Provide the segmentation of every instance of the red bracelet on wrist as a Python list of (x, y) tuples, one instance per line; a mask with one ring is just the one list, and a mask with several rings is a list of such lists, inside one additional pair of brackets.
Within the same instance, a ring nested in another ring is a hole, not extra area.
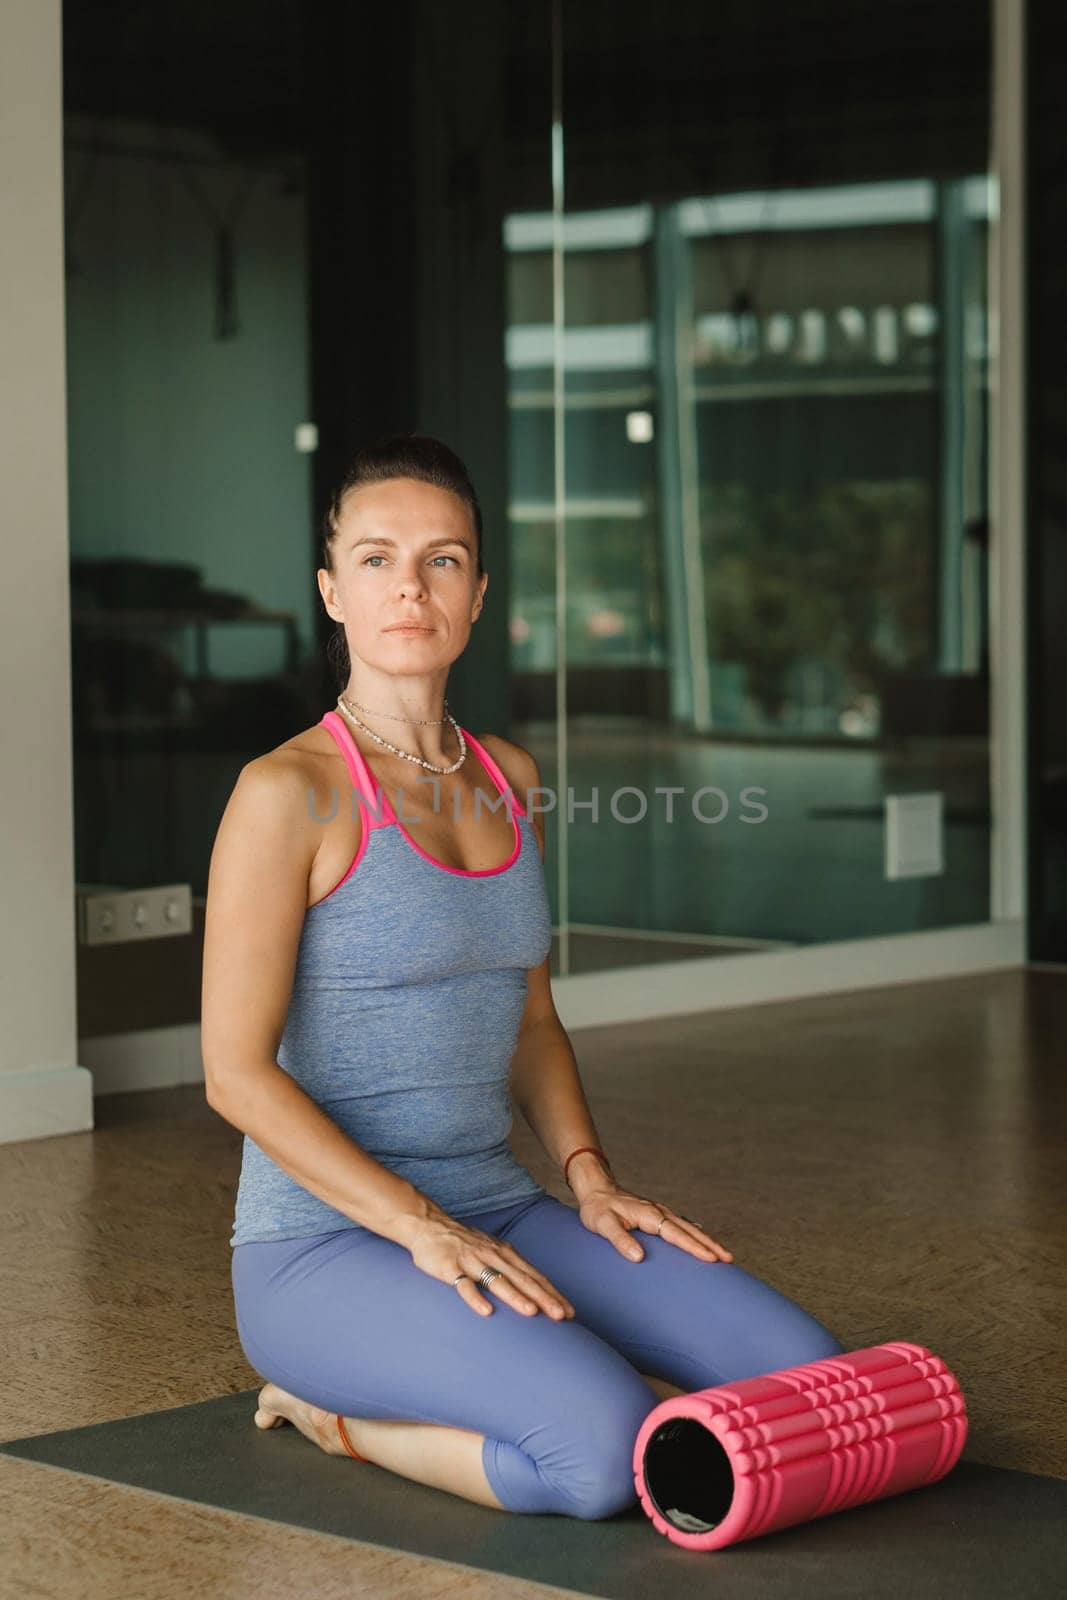
[(595, 1153), (601, 1158), (609, 1175), (614, 1176), (609, 1162), (604, 1152), (597, 1147), (579, 1147), (568, 1156), (563, 1168), (563, 1174), (565, 1182), (567, 1181), (567, 1170), (571, 1160), (580, 1153)]

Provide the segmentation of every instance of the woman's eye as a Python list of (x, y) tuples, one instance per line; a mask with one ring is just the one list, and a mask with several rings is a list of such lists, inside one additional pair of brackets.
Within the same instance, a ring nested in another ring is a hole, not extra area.
[[(449, 555), (442, 555), (432, 558), (434, 562), (439, 561), (450, 561), (458, 565), (458, 559)], [(361, 564), (366, 565), (372, 562), (387, 559), (383, 556), (379, 555), (370, 555)]]

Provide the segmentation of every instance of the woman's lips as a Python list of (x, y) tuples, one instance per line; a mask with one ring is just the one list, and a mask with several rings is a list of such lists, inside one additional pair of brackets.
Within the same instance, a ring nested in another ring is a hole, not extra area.
[(427, 633), (434, 630), (428, 626), (415, 624), (402, 624), (398, 625), (393, 625), (385, 630), (410, 633)]

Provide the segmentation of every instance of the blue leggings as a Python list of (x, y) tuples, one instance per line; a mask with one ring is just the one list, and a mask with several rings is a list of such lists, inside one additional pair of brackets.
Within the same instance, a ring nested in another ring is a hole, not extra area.
[(518, 1512), (557, 1513), (591, 1520), (611, 1516), (637, 1503), (631, 1456), (640, 1424), (661, 1401), (642, 1372), (691, 1391), (843, 1353), (844, 1345), (801, 1307), (733, 1262), (703, 1261), (656, 1236), (636, 1231), (645, 1257), (635, 1264), (581, 1222), (578, 1210), (546, 1194), (458, 1219), (508, 1242), (573, 1303), (575, 1317), (557, 1322), (543, 1312), (525, 1316), (487, 1291), (494, 1312), (479, 1316), (453, 1287), (419, 1270), (405, 1247), (365, 1228), (347, 1228), (292, 1240), (246, 1242), (231, 1249), (236, 1320), (241, 1345), (254, 1370), (306, 1402), (346, 1416), (424, 1421), (485, 1433), (481, 1459), (488, 1482), (504, 1507)]

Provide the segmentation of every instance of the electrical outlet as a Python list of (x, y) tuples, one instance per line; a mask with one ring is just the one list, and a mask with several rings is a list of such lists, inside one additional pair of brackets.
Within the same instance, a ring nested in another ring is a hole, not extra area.
[(187, 884), (175, 884), (135, 890), (109, 889), (105, 885), (78, 890), (78, 929), (80, 942), (89, 945), (107, 944), (188, 934), (192, 931), (191, 887)]

